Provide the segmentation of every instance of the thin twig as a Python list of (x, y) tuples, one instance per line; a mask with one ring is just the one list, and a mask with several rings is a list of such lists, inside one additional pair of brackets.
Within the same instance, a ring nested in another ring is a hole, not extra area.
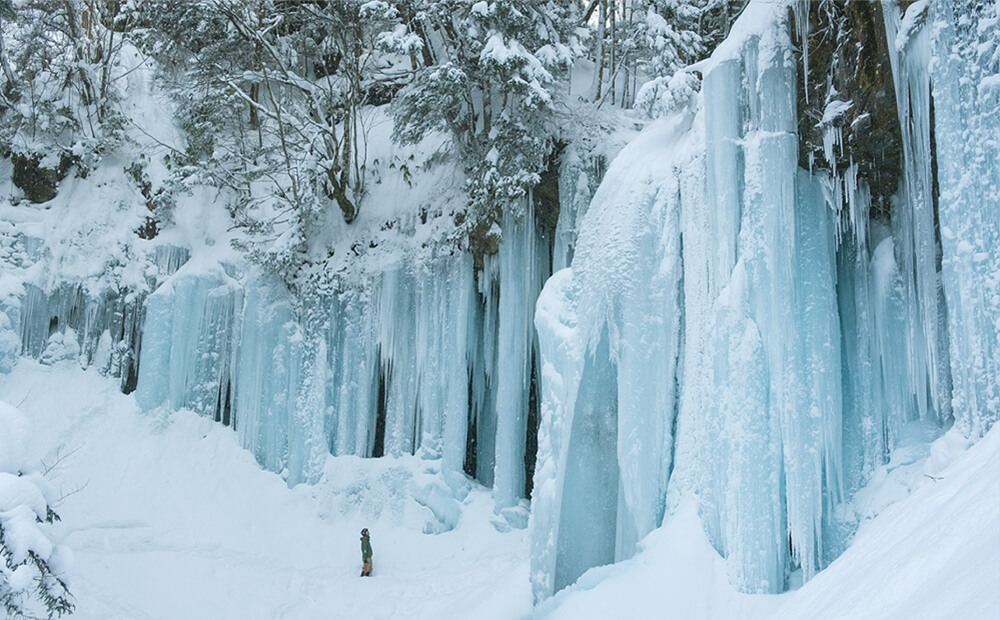
[(62, 493), (60, 497), (56, 501), (52, 502), (51, 507), (55, 508), (61, 505), (65, 500), (74, 495), (83, 491), (89, 484), (89, 480), (81, 485), (79, 485), (73, 490), (67, 493)]

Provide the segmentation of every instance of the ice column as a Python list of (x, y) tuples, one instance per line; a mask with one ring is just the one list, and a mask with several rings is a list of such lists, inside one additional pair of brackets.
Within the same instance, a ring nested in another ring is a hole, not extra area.
[(679, 213), (683, 162), (677, 158), (688, 153), (683, 137), (692, 123), (691, 114), (683, 113), (657, 123), (624, 149), (609, 169), (585, 216), (572, 266), (552, 275), (539, 298), (535, 319), (540, 344), (541, 398), (538, 458), (532, 508), (532, 585), (537, 600), (575, 581), (586, 569), (632, 556), (636, 542), (661, 523), (671, 462), (672, 428), (676, 398), (675, 388), (681, 326), (680, 297), (682, 267)]
[(709, 503), (702, 510), (715, 514), (718, 540), (726, 551), (730, 583), (745, 591), (774, 591), (783, 585), (785, 566), (785, 499), (781, 493), (782, 447), (779, 419), (768, 411), (768, 362), (760, 329), (748, 313), (749, 304), (747, 274), (741, 260), (735, 266), (729, 284), (722, 292), (715, 319), (711, 381), (716, 386), (710, 398), (709, 432), (722, 444), (709, 447), (711, 458), (701, 458), (713, 468), (709, 478), (714, 484), (703, 489)]
[(571, 267), (555, 273), (546, 283), (537, 303), (535, 322), (538, 332), (541, 365), (540, 423), (538, 439), (538, 459), (534, 476), (533, 502), (530, 517), (532, 589), (536, 602), (554, 594), (558, 558), (558, 546), (562, 504), (561, 497), (565, 483), (569, 446), (569, 435), (582, 372), (586, 344), (581, 337), (576, 312), (577, 288)]
[(878, 400), (873, 374), (874, 341), (875, 337), (869, 288), (869, 255), (851, 236), (845, 236), (838, 252), (837, 275), (838, 310), (841, 321), (842, 386), (844, 391), (842, 399), (844, 428), (842, 439), (845, 493), (857, 491), (887, 454), (886, 442), (883, 437), (883, 408)]
[(327, 423), (327, 433), (330, 438), (330, 452), (335, 455), (353, 454), (359, 456), (370, 456), (374, 445), (379, 373), (377, 326), (379, 318), (373, 299), (373, 295), (368, 286), (348, 286), (336, 294), (331, 303), (331, 315), (327, 348), (328, 362), (331, 374), (328, 383), (330, 408)]
[(469, 333), (475, 295), (472, 256), (464, 251), (435, 258), (418, 271), (418, 309), (417, 329), (418, 335), (417, 368), (419, 375), (419, 401), (422, 423), (421, 449), (427, 457), (442, 457), (444, 469), (461, 473), (464, 464), (468, 418)]
[(495, 256), (484, 256), (484, 267), (478, 274), (477, 289), (477, 301), (472, 311), (469, 340), (471, 398), (470, 431), (475, 432), (475, 467), (474, 476), (485, 485), (492, 486), (494, 476), (496, 419), (495, 398), (496, 355), (498, 324), (498, 261)]
[(953, 390), (953, 409), (957, 425), (970, 437), (981, 437), (1000, 417), (1000, 17), (997, 3), (964, 0), (952, 2), (933, 2), (930, 7), (934, 40), (932, 70), (938, 173), (943, 282), (946, 300)]
[(164, 404), (173, 409), (187, 407), (203, 415), (224, 416), (229, 407), (232, 361), (235, 353), (238, 311), (242, 308), (242, 288), (218, 264), (202, 273), (180, 271), (147, 298), (146, 317), (142, 338), (142, 350), (136, 398), (141, 408), (149, 410)]
[(562, 156), (559, 173), (559, 214), (553, 241), (552, 272), (568, 267), (572, 260), (577, 241), (579, 225), (585, 215), (597, 183), (600, 179), (600, 159), (592, 158), (588, 164), (582, 159), (578, 149), (571, 145)]
[(396, 456), (415, 453), (419, 440), (417, 349), (416, 325), (417, 315), (417, 295), (415, 279), (406, 272), (408, 266), (402, 265), (383, 273), (378, 307), (380, 352), (385, 383), (385, 425), (384, 448), (385, 454)]
[(580, 380), (579, 391), (569, 433), (569, 450), (566, 457), (556, 548), (556, 560), (553, 581), (555, 591), (571, 584), (590, 567), (613, 563), (616, 558), (616, 537), (619, 512), (620, 476), (617, 456), (618, 432), (617, 399), (617, 371), (609, 350), (608, 336), (606, 332), (600, 336), (596, 349), (586, 356)]
[(928, 6), (927, 2), (912, 4), (907, 13), (906, 29), (900, 30), (899, 6), (894, 3), (883, 3), (883, 13), (896, 94), (904, 157), (904, 184), (901, 198), (895, 203), (892, 216), (897, 255), (907, 302), (908, 352), (910, 383), (913, 389), (919, 418), (945, 421), (951, 416), (950, 379), (946, 333), (939, 321), (944, 316), (937, 263), (938, 249), (935, 234), (932, 159), (930, 140), (931, 114), (929, 61), (930, 45), (928, 29), (924, 27)]
[[(744, 591), (779, 592), (785, 588), (789, 571), (800, 566), (808, 579), (826, 562), (825, 544), (835, 544), (842, 534), (823, 530), (834, 505), (843, 498), (843, 396), (840, 322), (838, 313), (835, 215), (820, 180), (797, 168), (795, 63), (785, 11), (762, 3), (750, 6), (741, 18), (752, 26), (736, 30), (705, 67), (703, 137), (697, 121), (691, 136), (704, 144), (704, 176), (695, 179), (701, 158), (696, 156), (681, 190), (683, 245), (683, 334), (680, 406), (667, 506), (677, 506), (684, 497), (696, 494), (707, 534), (727, 560), (731, 580)], [(848, 360), (865, 373), (866, 350)], [(867, 292), (867, 269), (858, 275)]]
[(739, 191), (743, 184), (742, 152), (740, 145), (742, 122), (741, 98), (735, 96), (736, 88), (743, 76), (743, 63), (740, 57), (723, 59), (704, 78), (703, 99), (712, 103), (706, 107), (705, 133), (706, 155), (706, 187), (711, 207), (709, 211), (713, 237), (718, 244), (714, 249), (715, 262), (713, 272), (728, 274), (735, 265), (740, 216), (741, 212)]
[(295, 424), (290, 412), (294, 411), (302, 378), (303, 338), (293, 313), (290, 299), (278, 288), (257, 280), (249, 289), (243, 314), (237, 368), (235, 398), (235, 427), (242, 445), (252, 452), (263, 468), (279, 473), (288, 467), (290, 425)]
[[(754, 115), (751, 103), (751, 131), (744, 137), (745, 177), (739, 238), (738, 265), (747, 272), (747, 313), (754, 327), (744, 326), (735, 346), (746, 348), (749, 359), (763, 361), (763, 368), (752, 362), (744, 367), (753, 377), (728, 376), (718, 389), (732, 389), (761, 379), (767, 385), (763, 409), (742, 412), (753, 439), (743, 442), (735, 436), (731, 445), (719, 448), (738, 460), (768, 462), (771, 444), (764, 440), (768, 429), (779, 429), (782, 456), (777, 467), (750, 469), (741, 478), (725, 480), (726, 495), (757, 493), (766, 499), (781, 489), (781, 471), (785, 477), (785, 493), (778, 505), (785, 508), (779, 519), (758, 517), (745, 525), (739, 522), (745, 517), (729, 509), (722, 516), (723, 530), (737, 528), (741, 535), (724, 541), (731, 574), (739, 586), (750, 591), (779, 592), (784, 588), (785, 548), (785, 518), (791, 545), (800, 553), (812, 554), (815, 548), (813, 525), (818, 492), (813, 482), (819, 482), (813, 461), (820, 454), (814, 438), (805, 435), (804, 386), (801, 355), (798, 348), (803, 328), (796, 315), (795, 215), (795, 178), (797, 138), (787, 125), (794, 122), (794, 109), (786, 108), (794, 89), (794, 76), (780, 58), (762, 58), (759, 67), (748, 63), (747, 83), (771, 86), (770, 100), (760, 91), (750, 93), (749, 99), (760, 104), (760, 116)], [(759, 330), (761, 344), (756, 345), (751, 332)], [(730, 356), (728, 349), (716, 350), (717, 355)]]
[(496, 454), (493, 487), (497, 512), (516, 506), (525, 494), (525, 446), (535, 333), (533, 322), (536, 300), (548, 270), (548, 248), (536, 230), (532, 196), (528, 195), (523, 201), (521, 209), (509, 208), (505, 211), (502, 242), (499, 249), (499, 283), (496, 388)]
[[(468, 418), (469, 359), (471, 319), (476, 303), (471, 255), (445, 250), (443, 254), (414, 257), (382, 274), (377, 309), (368, 319), (376, 325), (385, 389), (385, 452), (394, 455), (420, 452), (425, 458), (443, 458), (450, 471), (461, 471), (464, 464)], [(353, 312), (340, 320), (357, 321)]]

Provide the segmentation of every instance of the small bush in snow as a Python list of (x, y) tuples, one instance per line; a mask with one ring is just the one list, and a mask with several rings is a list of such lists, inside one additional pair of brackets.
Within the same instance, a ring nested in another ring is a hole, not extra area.
[(640, 88), (636, 96), (635, 107), (643, 112), (650, 118), (659, 118), (679, 109), (692, 105), (700, 89), (700, 81), (694, 74), (686, 72), (678, 72), (671, 76), (657, 78), (646, 83)]
[(74, 607), (65, 577), (70, 557), (69, 549), (53, 543), (49, 536), (48, 526), (59, 518), (49, 504), (50, 489), (41, 473), (24, 468), (25, 450), (31, 430), (26, 419), (16, 408), (0, 401), (0, 608), (8, 618), (52, 618), (71, 613)]

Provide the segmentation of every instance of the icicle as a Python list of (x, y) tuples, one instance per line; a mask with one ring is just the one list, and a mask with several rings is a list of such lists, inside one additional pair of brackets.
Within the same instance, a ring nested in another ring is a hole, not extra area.
[(803, 70), (803, 89), (805, 96), (805, 103), (809, 105), (809, 45), (810, 23), (809, 15), (810, 7), (810, 0), (799, 0), (791, 6), (794, 14), (799, 41), (801, 47)]
[(908, 309), (909, 342), (914, 345), (910, 353), (909, 384), (917, 400), (916, 415), (921, 419), (933, 418), (943, 422), (950, 416), (950, 392), (947, 348), (942, 345), (939, 324), (943, 312), (939, 305), (939, 277), (936, 266), (937, 248), (935, 233), (930, 135), (930, 114), (929, 33), (924, 22), (928, 8), (927, 2), (912, 4), (907, 11), (904, 30), (900, 30), (899, 6), (886, 1), (883, 5), (883, 12), (903, 143), (904, 167), (903, 195), (893, 211), (893, 224)]
[(480, 318), (481, 329), (476, 354), (477, 363), (474, 368), (474, 377), (476, 393), (482, 395), (475, 404), (476, 442), (476, 468), (475, 477), (487, 486), (492, 486), (494, 481), (496, 450), (496, 435), (497, 421), (495, 388), (496, 378), (498, 337), (499, 259), (495, 254), (483, 257), (483, 268), (479, 275), (478, 288), (481, 299), (482, 314)]
[[(525, 493), (525, 475), (524, 456), (532, 366), (531, 362), (535, 339), (533, 320), (536, 300), (545, 276), (549, 273), (548, 249), (536, 230), (532, 195), (524, 197), (523, 213), (517, 216), (507, 209), (504, 219), (504, 234), (499, 253), (499, 271), (500, 283), (496, 396), (497, 421), (494, 496), (498, 513), (517, 505)], [(526, 513), (524, 518), (516, 517), (521, 526), (526, 526)]]
[(474, 274), (472, 256), (466, 252), (447, 259), (447, 289), (441, 292), (441, 304), (438, 309), (440, 318), (439, 327), (441, 333), (439, 355), (442, 360), (442, 373), (433, 379), (441, 386), (443, 392), (440, 399), (443, 413), (443, 461), (442, 466), (445, 471), (462, 472), (465, 458), (469, 415), (468, 406), (469, 351), (470, 332), (479, 328), (471, 325), (476, 301), (473, 278)]
[(577, 241), (579, 223), (586, 213), (593, 194), (592, 183), (600, 179), (592, 179), (592, 171), (588, 172), (588, 168), (581, 159), (579, 153), (571, 146), (562, 156), (559, 174), (559, 215), (553, 241), (553, 259), (552, 272), (557, 271), (566, 267), (571, 263)]

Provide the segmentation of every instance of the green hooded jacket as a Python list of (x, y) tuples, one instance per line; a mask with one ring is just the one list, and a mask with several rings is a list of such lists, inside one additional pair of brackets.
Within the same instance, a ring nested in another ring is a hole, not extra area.
[(361, 537), (361, 543), (362, 555), (363, 559), (368, 559), (372, 557), (372, 548), (368, 537)]

